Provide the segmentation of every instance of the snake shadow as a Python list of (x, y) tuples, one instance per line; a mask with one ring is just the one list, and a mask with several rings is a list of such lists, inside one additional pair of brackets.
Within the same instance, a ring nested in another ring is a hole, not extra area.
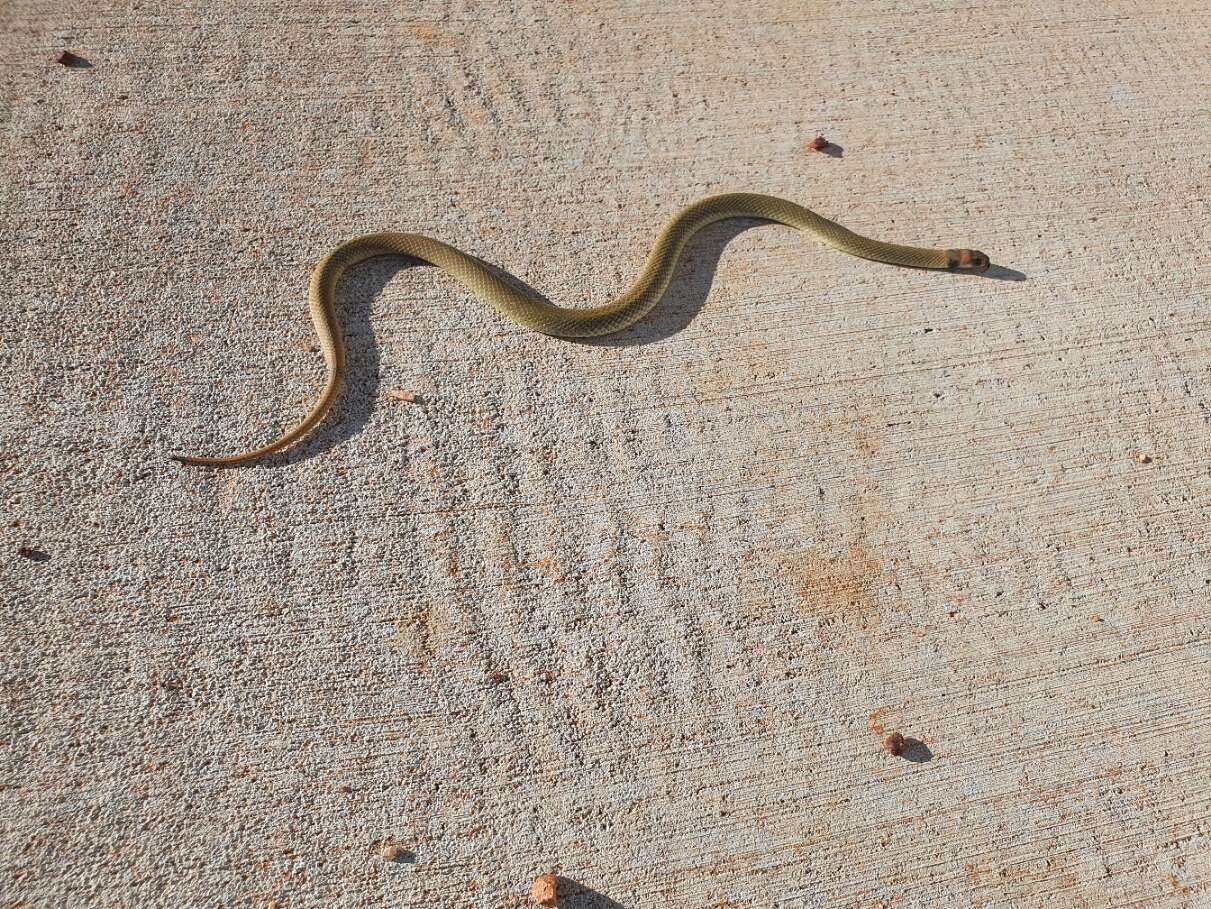
[[(372, 302), (400, 270), (430, 265), (407, 257), (375, 258), (348, 272), (339, 285), (337, 307), (341, 315), (348, 356), (345, 387), (329, 416), (309, 438), (283, 452), (265, 459), (265, 466), (287, 466), (326, 452), (354, 438), (365, 427), (376, 406), (380, 386), (381, 356), (371, 322)], [(707, 302), (723, 252), (731, 241), (753, 228), (773, 223), (758, 219), (740, 218), (718, 222), (701, 230), (688, 243), (666, 292), (652, 312), (635, 326), (602, 338), (567, 339), (585, 345), (626, 347), (657, 343), (681, 332), (697, 317)], [(984, 274), (951, 273), (947, 277), (1025, 281), (1025, 273), (995, 264)], [(509, 272), (492, 263), (480, 261), (502, 279), (526, 293), (547, 302), (551, 300)], [(466, 290), (456, 285), (453, 292), (467, 294)]]

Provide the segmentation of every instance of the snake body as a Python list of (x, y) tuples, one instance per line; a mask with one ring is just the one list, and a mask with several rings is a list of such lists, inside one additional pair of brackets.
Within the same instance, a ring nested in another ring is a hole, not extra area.
[(627, 328), (650, 312), (666, 291), (683, 249), (696, 232), (715, 222), (731, 218), (758, 218), (794, 227), (850, 255), (899, 266), (980, 273), (989, 268), (989, 258), (979, 251), (964, 249), (929, 249), (891, 244), (863, 237), (795, 203), (775, 197), (748, 193), (732, 193), (705, 198), (681, 210), (662, 230), (635, 281), (623, 294), (604, 304), (589, 308), (564, 308), (550, 304), (503, 280), (480, 260), (438, 240), (418, 234), (393, 232), (364, 235), (346, 242), (324, 257), (312, 272), (309, 293), (310, 314), (327, 364), (328, 379), (318, 401), (299, 424), (271, 443), (239, 455), (220, 457), (177, 455), (173, 459), (189, 465), (232, 466), (249, 463), (285, 449), (304, 437), (324, 419), (338, 396), (346, 368), (346, 352), (336, 308), (336, 286), (344, 271), (370, 258), (385, 255), (400, 255), (422, 260), (452, 275), (480, 299), (517, 323), (541, 333), (558, 337), (589, 337), (605, 335)]

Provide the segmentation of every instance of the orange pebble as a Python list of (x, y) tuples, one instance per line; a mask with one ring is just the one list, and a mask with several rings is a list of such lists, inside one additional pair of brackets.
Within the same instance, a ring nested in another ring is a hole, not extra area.
[(537, 877), (532, 887), (531, 896), (532, 900), (538, 905), (546, 907), (556, 907), (557, 895), (557, 879), (554, 873), (546, 873)]

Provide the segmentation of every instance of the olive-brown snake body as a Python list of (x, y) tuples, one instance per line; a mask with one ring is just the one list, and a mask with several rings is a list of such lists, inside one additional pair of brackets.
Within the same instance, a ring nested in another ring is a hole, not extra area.
[(592, 337), (618, 332), (644, 317), (657, 304), (667, 288), (686, 243), (698, 230), (726, 218), (759, 218), (792, 226), (852, 255), (890, 264), (920, 268), (976, 272), (988, 270), (989, 258), (978, 251), (963, 249), (930, 249), (896, 245), (863, 237), (795, 203), (769, 196), (737, 192), (706, 198), (685, 208), (664, 227), (633, 285), (615, 300), (592, 308), (563, 308), (548, 303), (501, 279), (479, 260), (437, 240), (411, 233), (381, 233), (362, 236), (344, 243), (320, 261), (313, 272), (309, 292), (310, 312), (328, 368), (328, 379), (317, 403), (299, 424), (274, 441), (255, 450), (229, 457), (173, 456), (184, 465), (231, 466), (248, 463), (283, 450), (304, 437), (326, 417), (339, 393), (346, 366), (346, 353), (335, 305), (335, 289), (343, 272), (368, 258), (391, 254), (408, 256), (430, 263), (455, 277), (480, 299), (522, 325), (545, 334), (560, 337)]

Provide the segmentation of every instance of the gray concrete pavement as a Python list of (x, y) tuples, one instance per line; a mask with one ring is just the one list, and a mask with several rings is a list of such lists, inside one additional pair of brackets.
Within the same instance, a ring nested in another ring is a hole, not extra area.
[[(1211, 900), (1208, 551), (1211, 26), (1200, 3), (685, 3), (18, 3), (0, 6), (0, 273), (9, 298), (0, 425), (4, 592), (0, 906), (517, 907), (541, 871), (564, 875), (564, 907), (1197, 907)], [(232, 452), (269, 439), (307, 409), (323, 377), (304, 303), (310, 266), (342, 239), (383, 227), (430, 233), (504, 267), (562, 304), (605, 301), (631, 278), (663, 219), (702, 194), (739, 188), (784, 195), (880, 239), (985, 248), (1004, 269), (993, 280), (897, 270), (841, 256), (779, 228), (721, 224), (697, 240), (659, 313), (624, 337), (596, 345), (550, 340), (506, 322), (433, 270), (370, 262), (342, 285), (354, 376), (333, 421), (291, 456), (237, 472), (179, 468), (171, 451)], [(916, 761), (886, 755), (880, 741), (895, 729), (924, 743)], [(818, 132), (841, 145), (839, 158), (804, 150)], [(92, 65), (56, 65), (65, 48)]]

